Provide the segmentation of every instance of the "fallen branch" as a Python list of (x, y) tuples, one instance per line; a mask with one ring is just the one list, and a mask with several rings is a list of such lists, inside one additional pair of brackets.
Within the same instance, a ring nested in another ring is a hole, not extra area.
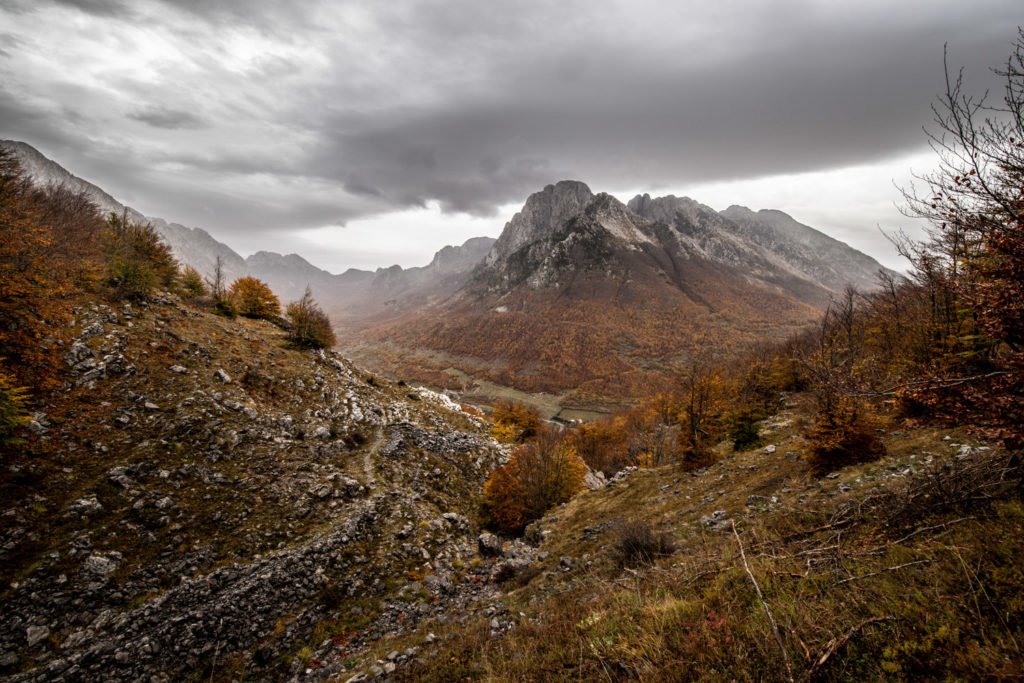
[(907, 389), (918, 386), (926, 386), (933, 389), (949, 388), (984, 379), (1010, 374), (1010, 371), (995, 371), (989, 373), (967, 377), (936, 379), (929, 379), (909, 382), (894, 386), (888, 389), (879, 391), (853, 392), (847, 392), (846, 396), (857, 397), (873, 397), (892, 396), (902, 389)]
[(924, 532), (948, 527), (965, 521), (975, 519), (971, 516), (958, 518), (948, 522), (932, 526), (924, 527), (918, 529), (886, 545), (893, 545), (902, 543), (919, 534)]
[(895, 618), (891, 616), (883, 617), (872, 617), (856, 625), (840, 637), (831, 639), (823, 649), (822, 653), (809, 671), (808, 676), (813, 677), (829, 659), (833, 655), (853, 637), (854, 635), (867, 626), (876, 623), (891, 621), (895, 621)]
[(866, 574), (847, 578), (839, 581), (834, 584), (836, 586), (863, 579), (878, 575), (887, 572), (896, 571), (903, 568), (915, 565), (930, 563), (932, 560), (923, 560), (913, 561)]
[(739, 535), (734, 521), (730, 520), (731, 527), (738, 544), (744, 567), (755, 589), (756, 593), (769, 620), (774, 638), (779, 646), (787, 672), (788, 680), (792, 683), (794, 679), (792, 667), (789, 658), (788, 653), (783, 642), (776, 622), (757, 582), (751, 570), (747, 561), (743, 545)]

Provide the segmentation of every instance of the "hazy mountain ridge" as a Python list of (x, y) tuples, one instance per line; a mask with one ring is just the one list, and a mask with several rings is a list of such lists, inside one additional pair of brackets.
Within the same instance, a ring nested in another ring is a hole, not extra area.
[(777, 210), (764, 209), (754, 212), (744, 207), (733, 205), (720, 213), (739, 228), (738, 234), (768, 250), (795, 272), (819, 283), (834, 291), (841, 291), (847, 284), (862, 289), (872, 289), (878, 285), (877, 274), (882, 270), (893, 276), (900, 277), (895, 272), (884, 268), (873, 258), (815, 229), (800, 223), (787, 214)]
[(230, 280), (248, 274), (266, 281), (284, 302), (298, 299), (308, 285), (330, 308), (350, 315), (372, 313), (384, 307), (384, 301), (408, 292), (422, 289), (431, 294), (447, 294), (454, 290), (452, 279), (469, 271), (485, 256), (494, 240), (488, 237), (470, 238), (464, 245), (443, 247), (427, 266), (404, 269), (398, 266), (370, 271), (350, 269), (340, 274), (333, 274), (310, 263), (300, 255), (260, 251), (245, 258), (201, 228), (191, 228), (156, 217), (147, 217), (140, 212), (119, 202), (103, 189), (71, 173), (24, 142), (0, 140), (0, 146), (13, 151), (31, 177), (40, 186), (63, 185), (84, 193), (105, 213), (125, 214), (130, 220), (149, 223), (160, 233), (180, 262), (194, 267), (207, 277), (212, 276), (217, 256), (221, 257), (225, 275)]

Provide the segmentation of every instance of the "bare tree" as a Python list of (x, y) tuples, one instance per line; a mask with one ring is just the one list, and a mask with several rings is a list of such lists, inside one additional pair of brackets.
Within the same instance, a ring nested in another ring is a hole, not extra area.
[(224, 261), (222, 256), (216, 255), (214, 269), (212, 278), (208, 278), (207, 281), (212, 295), (216, 301), (224, 300), (226, 293), (226, 278), (224, 272)]

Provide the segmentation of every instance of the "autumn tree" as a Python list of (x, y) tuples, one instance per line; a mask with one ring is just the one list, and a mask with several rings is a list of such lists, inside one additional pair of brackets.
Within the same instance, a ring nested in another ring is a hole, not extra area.
[(54, 387), (59, 363), (58, 344), (61, 332), (69, 318), (69, 297), (80, 287), (92, 282), (98, 270), (98, 234), (104, 227), (95, 207), (81, 196), (60, 187), (40, 189), (31, 184), (14, 154), (8, 150), (0, 150), (0, 346), (6, 359), (4, 363), (16, 384), (34, 389)]
[(492, 434), (499, 442), (521, 444), (538, 435), (542, 429), (542, 424), (539, 412), (535, 408), (509, 401), (501, 401), (496, 404), (491, 417), (494, 424)]
[(266, 319), (280, 315), (281, 306), (277, 297), (266, 283), (254, 277), (246, 276), (237, 279), (232, 283), (228, 291), (228, 296), (238, 314), (246, 317)]
[(300, 348), (320, 348), (331, 347), (335, 345), (336, 339), (330, 320), (313, 298), (311, 289), (307, 286), (303, 295), (298, 301), (290, 303), (286, 309), (286, 316), (290, 324), (290, 329), (288, 335), (289, 342), (293, 345)]
[(720, 434), (722, 411), (722, 383), (721, 368), (711, 362), (707, 355), (698, 355), (693, 357), (678, 379), (680, 433), (679, 438), (684, 466), (688, 468), (699, 467), (710, 463), (711, 458), (709, 450)]
[(970, 95), (963, 86), (963, 72), (951, 73), (947, 63), (945, 91), (933, 108), (934, 124), (928, 135), (938, 160), (936, 171), (919, 177), (921, 184), (905, 191), (907, 212), (930, 221), (929, 238), (920, 244), (902, 240), (903, 251), (911, 260), (917, 279), (930, 285), (946, 327), (940, 331), (954, 351), (947, 366), (933, 376), (930, 385), (915, 391), (917, 399), (950, 416), (969, 417), (986, 425), (992, 434), (1015, 446), (1024, 446), (1024, 214), (1024, 31), (1018, 29), (1018, 39), (1004, 67), (994, 70), (1004, 81), (1000, 99)]
[(516, 448), (507, 463), (494, 471), (483, 487), (484, 505), (496, 528), (506, 533), (519, 533), (531, 522), (541, 517), (549, 508), (567, 501), (583, 488), (586, 467), (571, 443), (552, 430), (544, 429), (533, 440)]
[(50, 241), (48, 256), (52, 268), (63, 273), (72, 287), (87, 288), (94, 286), (102, 277), (102, 241), (106, 227), (106, 221), (102, 213), (87, 194), (62, 184), (55, 184), (36, 191), (38, 199), (37, 219), (39, 226), (48, 233)]
[(617, 416), (578, 425), (566, 435), (577, 453), (592, 470), (599, 471), (610, 475), (627, 466), (636, 464), (636, 453), (631, 453), (624, 416)]
[(171, 288), (178, 276), (178, 267), (170, 249), (151, 225), (132, 221), (125, 216), (111, 214), (108, 220), (108, 229), (105, 236), (108, 273), (108, 282), (119, 297), (140, 300), (149, 296), (158, 288)]
[(180, 282), (182, 293), (187, 297), (193, 299), (197, 299), (206, 295), (207, 291), (206, 285), (202, 276), (197, 269), (190, 265), (185, 265), (182, 269), (180, 275)]

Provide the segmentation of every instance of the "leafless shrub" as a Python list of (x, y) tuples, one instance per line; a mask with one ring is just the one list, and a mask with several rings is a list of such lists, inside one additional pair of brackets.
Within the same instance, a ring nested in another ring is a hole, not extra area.
[(936, 514), (947, 513), (966, 514), (988, 505), (993, 500), (1006, 495), (1021, 484), (1021, 469), (1017, 459), (1002, 450), (973, 450), (951, 460), (933, 464), (914, 475), (896, 489), (884, 504), (887, 518), (891, 525), (906, 525)]
[(626, 567), (652, 564), (656, 558), (672, 554), (675, 550), (675, 543), (668, 535), (656, 533), (647, 521), (636, 519), (622, 521), (615, 529), (614, 552), (618, 565)]

